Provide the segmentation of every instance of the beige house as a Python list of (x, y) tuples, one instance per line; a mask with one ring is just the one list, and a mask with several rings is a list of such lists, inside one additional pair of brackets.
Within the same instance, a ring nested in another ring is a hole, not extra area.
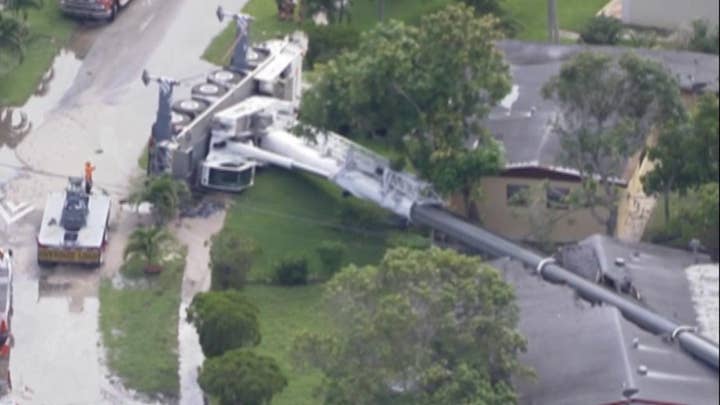
[[(532, 241), (548, 241), (564, 243), (576, 241), (595, 233), (604, 233), (605, 229), (604, 224), (597, 219), (588, 208), (571, 209), (567, 203), (567, 197), (580, 188), (580, 178), (542, 167), (526, 165), (507, 169), (499, 176), (487, 177), (481, 180), (482, 197), (476, 205), (483, 225), (490, 230), (515, 240)], [(605, 211), (599, 210), (600, 215), (606, 215)]]
[(622, 21), (627, 24), (640, 26), (661, 28), (673, 30), (690, 27), (693, 20), (703, 19), (714, 25), (718, 25), (719, 0), (622, 0), (621, 11)]
[[(492, 112), (484, 124), (496, 138), (503, 143), (505, 149), (506, 167), (499, 175), (483, 178), (480, 182), (481, 189), (480, 196), (474, 203), (479, 219), (486, 228), (510, 239), (528, 241), (570, 242), (580, 240), (593, 234), (605, 232), (604, 221), (597, 219), (588, 208), (569, 208), (564, 197), (581, 187), (581, 177), (576, 169), (565, 167), (560, 140), (552, 130), (552, 122), (558, 115), (557, 107), (541, 97), (540, 90), (550, 77), (557, 73), (562, 63), (580, 51), (587, 50), (617, 55), (629, 50), (617, 47), (590, 47), (575, 45), (554, 45), (502, 40), (498, 45), (509, 64), (514, 83), (511, 93)], [(676, 77), (686, 95), (702, 91), (718, 91), (718, 56), (685, 52), (636, 50), (640, 55), (662, 62)], [(623, 189), (620, 197), (618, 225), (630, 222), (632, 200), (627, 185), (638, 186), (641, 177), (651, 165), (643, 151), (637, 151), (618, 172), (616, 184)], [(458, 212), (465, 212), (460, 199), (453, 199), (450, 205)], [(607, 213), (597, 211), (603, 218)]]

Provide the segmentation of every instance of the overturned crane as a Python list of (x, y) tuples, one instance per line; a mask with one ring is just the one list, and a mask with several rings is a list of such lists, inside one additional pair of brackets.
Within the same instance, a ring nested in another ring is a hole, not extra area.
[(241, 191), (253, 185), (256, 167), (270, 164), (288, 169), (305, 171), (332, 181), (350, 194), (373, 202), (408, 220), (442, 232), (478, 251), (490, 256), (509, 256), (535, 270), (537, 275), (550, 282), (566, 284), (594, 302), (615, 306), (632, 322), (655, 334), (668, 336), (670, 340), (679, 342), (680, 347), (712, 368), (718, 369), (718, 345), (698, 336), (691, 328), (668, 319), (651, 311), (638, 302), (622, 297), (615, 292), (577, 276), (538, 254), (457, 218), (442, 208), (442, 201), (433, 191), (431, 185), (409, 174), (392, 170), (387, 159), (336, 134), (320, 132), (313, 139), (297, 137), (291, 130), (296, 124), (294, 112), (299, 102), (300, 68), (305, 47), (302, 41), (286, 39), (267, 43), (255, 49), (265, 52), (265, 59), (240, 72), (244, 76), (237, 82), (229, 86), (227, 92), (211, 100), (205, 100), (206, 106), (195, 114), (191, 122), (178, 133), (156, 144), (169, 159), (164, 172), (204, 187), (229, 191)]

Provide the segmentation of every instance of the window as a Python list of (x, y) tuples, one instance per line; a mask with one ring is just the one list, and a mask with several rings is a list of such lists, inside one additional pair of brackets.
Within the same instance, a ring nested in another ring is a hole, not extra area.
[(211, 185), (236, 188), (243, 187), (247, 187), (252, 181), (253, 174), (251, 169), (247, 169), (242, 171), (232, 170), (226, 170), (210, 168), (208, 183)]
[(568, 202), (570, 191), (568, 188), (549, 186), (546, 190), (546, 196), (547, 208), (556, 209), (569, 209), (569, 202)]
[(506, 190), (507, 204), (510, 206), (529, 206), (529, 186), (525, 185), (514, 185), (510, 184), (506, 186)]

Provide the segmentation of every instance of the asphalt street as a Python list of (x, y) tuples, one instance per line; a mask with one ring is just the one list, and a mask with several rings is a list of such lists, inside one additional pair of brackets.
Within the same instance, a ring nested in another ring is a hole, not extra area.
[[(231, 10), (239, 10), (247, 0), (222, 0), (211, 4), (195, 0), (133, 0), (112, 24), (81, 23), (69, 46), (60, 52), (40, 91), (14, 113), (11, 121), (18, 122), (23, 114), (29, 122), (24, 131), (16, 133), (0, 130), (0, 244), (15, 251), (14, 313), (12, 327), (14, 339), (10, 362), (13, 390), (9, 398), (22, 404), (122, 404), (147, 402), (133, 393), (126, 391), (104, 366), (104, 351), (98, 329), (98, 284), (102, 276), (110, 277), (118, 270), (125, 238), (137, 221), (133, 214), (119, 209), (118, 201), (126, 196), (132, 179), (143, 174), (136, 162), (147, 140), (157, 105), (157, 89), (152, 85), (145, 87), (139, 78), (145, 68), (153, 74), (182, 78), (194, 76), (210, 70), (213, 66), (199, 59), (204, 48), (223, 27), (214, 14), (218, 4)], [(105, 264), (99, 269), (81, 269), (59, 266), (49, 270), (39, 268), (36, 263), (36, 238), (47, 193), (63, 189), (69, 176), (80, 175), (86, 159), (96, 166), (95, 185), (113, 196), (110, 243)], [(181, 403), (198, 403), (197, 388), (183, 386)], [(189, 95), (189, 87), (176, 89), (176, 99)], [(180, 378), (185, 385), (195, 383), (189, 378)]]

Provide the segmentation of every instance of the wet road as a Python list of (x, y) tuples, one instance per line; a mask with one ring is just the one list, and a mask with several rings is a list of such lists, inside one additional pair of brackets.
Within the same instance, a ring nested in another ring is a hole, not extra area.
[[(111, 241), (105, 265), (97, 270), (62, 268), (41, 271), (35, 264), (35, 238), (47, 192), (63, 189), (68, 175), (80, 175), (84, 160), (91, 160), (96, 166), (95, 185), (109, 193), (116, 202), (125, 196), (131, 178), (142, 174), (136, 162), (147, 139), (157, 103), (157, 91), (154, 86), (144, 87), (139, 79), (142, 69), (147, 68), (151, 73), (181, 78), (193, 76), (211, 69), (198, 58), (213, 36), (222, 29), (213, 12), (218, 3), (229, 9), (240, 9), (246, 0), (223, 0), (211, 4), (196, 0), (134, 0), (112, 25), (95, 24), (80, 27), (69, 48), (60, 53), (40, 89), (21, 110), (25, 119), (17, 112), (0, 124), (0, 246), (15, 250), (15, 311), (13, 319), (14, 344), (10, 365), (14, 388), (11, 397), (22, 404), (126, 404), (140, 401), (113, 381), (102, 361), (103, 351), (99, 334), (97, 289), (100, 276), (113, 274), (119, 266), (124, 240), (137, 220), (131, 214), (115, 209), (111, 223)], [(183, 392), (193, 392), (181, 403), (197, 403), (197, 390), (183, 386)], [(193, 364), (198, 362), (196, 347), (187, 346)], [(176, 89), (176, 99), (189, 92), (189, 87)], [(182, 335), (192, 342), (192, 330), (182, 329)], [(11, 132), (6, 129), (16, 124), (23, 127)], [(184, 377), (183, 384), (193, 383)]]

